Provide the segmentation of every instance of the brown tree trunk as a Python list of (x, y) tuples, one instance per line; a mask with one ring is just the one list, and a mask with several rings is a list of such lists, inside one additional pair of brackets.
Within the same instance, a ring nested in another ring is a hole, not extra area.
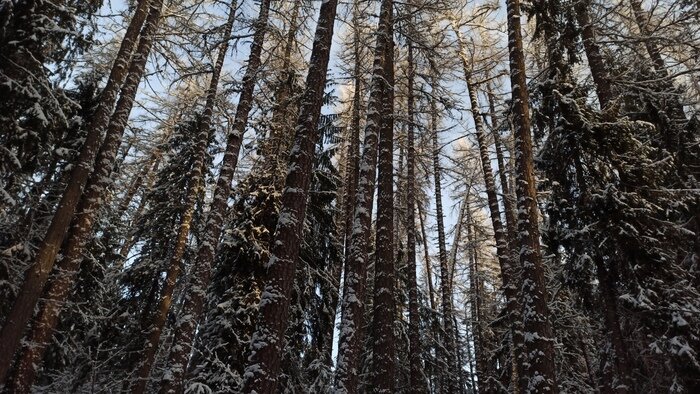
[[(419, 221), (424, 254), (425, 267), (426, 273), (426, 280), (428, 288), (428, 296), (431, 314), (433, 313), (437, 313), (437, 309), (435, 291), (433, 284), (432, 264), (429, 252), (428, 240), (426, 232), (425, 220), (424, 219), (425, 213), (421, 203), (418, 203), (416, 207), (418, 211)], [(429, 317), (432, 332), (434, 336), (438, 336), (440, 332), (439, 321), (433, 316)], [(438, 346), (435, 346), (436, 355), (439, 351), (438, 349), (439, 343), (437, 337), (432, 341)], [(431, 380), (429, 383), (429, 388), (434, 386), (432, 379), (433, 374), (430, 374)]]
[(307, 199), (310, 185), (314, 151), (318, 138), (318, 123), (320, 116), (332, 41), (337, 4), (337, 0), (326, 0), (321, 5), (306, 83), (296, 124), (296, 133), (289, 161), (289, 168), (282, 197), (279, 217), (271, 245), (270, 260), (265, 266), (267, 273), (266, 281), (259, 305), (259, 317), (256, 329), (251, 341), (251, 352), (243, 384), (243, 392), (256, 392), (260, 394), (271, 394), (276, 392), (284, 343), (284, 334), (288, 324), (289, 306), (304, 225)]
[[(262, 0), (246, 71), (243, 78), (243, 84), (231, 132), (229, 136), (217, 184), (207, 217), (201, 244), (198, 250), (193, 270), (192, 281), (185, 297), (181, 318), (177, 322), (172, 348), (169, 357), (170, 379), (164, 380), (161, 389), (162, 393), (180, 392), (194, 338), (195, 331), (202, 314), (204, 302), (211, 275), (211, 268), (219, 242), (224, 219), (228, 210), (228, 198), (230, 194), (232, 179), (237, 165), (242, 139), (253, 103), (253, 96), (261, 61), (262, 49), (267, 28), (270, 0)], [(219, 50), (217, 63), (223, 63), (228, 50), (229, 38), (235, 17), (236, 1), (234, 0), (230, 6), (224, 41)], [(215, 85), (210, 88), (216, 90)]]
[(579, 0), (575, 5), (575, 12), (577, 20), (582, 30), (581, 33), (585, 51), (592, 77), (596, 87), (597, 94), (601, 108), (606, 108), (613, 98), (612, 88), (612, 84), (604, 62), (597, 42), (595, 29), (590, 19), (590, 0)]
[(367, 262), (373, 200), (377, 167), (377, 149), (378, 131), (382, 123), (382, 115), (384, 96), (386, 90), (384, 77), (388, 42), (390, 39), (393, 1), (382, 0), (373, 67), (373, 71), (363, 146), (353, 218), (353, 227), (351, 235), (349, 258), (346, 262), (344, 294), (342, 300), (342, 312), (338, 353), (335, 381), (335, 389), (337, 393), (355, 393), (358, 389), (358, 373), (364, 325), (364, 305), (366, 293)]
[[(431, 121), (432, 153), (435, 194), (436, 216), (438, 239), (438, 245), (440, 269), (440, 278), (441, 308), (443, 324), (443, 354), (446, 370), (442, 371), (443, 375), (443, 391), (452, 393), (457, 391), (457, 382), (453, 373), (456, 366), (455, 354), (456, 348), (454, 341), (454, 333), (452, 305), (451, 276), (447, 259), (447, 255), (443, 214), (441, 178), (442, 174), (439, 157), (440, 151), (438, 136), (436, 98), (432, 97), (430, 102), (432, 117)], [(437, 86), (433, 78), (432, 84), (433, 88), (433, 96)]]
[(415, 187), (415, 149), (414, 142), (415, 126), (414, 77), (415, 79), (413, 48), (412, 41), (408, 40), (407, 77), (407, 100), (408, 122), (407, 128), (406, 177), (406, 221), (407, 243), (407, 269), (409, 313), (409, 328), (408, 332), (409, 342), (409, 391), (416, 394), (425, 392), (423, 370), (421, 365), (420, 324), (416, 267), (416, 254)]
[(278, 77), (280, 85), (275, 91), (271, 129), (269, 137), (264, 143), (267, 147), (267, 151), (262, 152), (267, 156), (264, 163), (274, 166), (274, 183), (276, 188), (282, 186), (284, 179), (279, 178), (277, 169), (286, 164), (288, 159), (290, 146), (292, 142), (294, 130), (293, 125), (288, 120), (290, 116), (296, 116), (298, 108), (297, 98), (294, 94), (295, 82), (295, 74), (291, 61), (291, 55), (294, 48), (299, 25), (298, 21), (301, 3), (296, 2), (292, 6), (286, 40), (282, 56), (282, 64), (281, 71)]
[(534, 171), (528, 95), (522, 37), (520, 22), (521, 14), (519, 0), (506, 0), (507, 9), (510, 65), (516, 160), (516, 189), (518, 212), (518, 238), (520, 249), (521, 276), (523, 281), (521, 294), (524, 343), (523, 354), (524, 372), (520, 379), (520, 391), (525, 392), (557, 392), (556, 370), (554, 363), (554, 340), (550, 322), (544, 268), (540, 249), (536, 181)]
[(417, 207), (418, 209), (421, 233), (421, 236), (423, 244), (424, 256), (426, 273), (427, 279), (428, 293), (430, 306), (432, 311), (437, 311), (436, 303), (435, 298), (435, 292), (432, 281), (432, 266), (430, 258), (426, 232), (425, 228), (424, 213), (420, 202)]
[(496, 377), (489, 376), (490, 369), (487, 366), (485, 351), (485, 337), (483, 333), (482, 299), (479, 263), (475, 245), (476, 239), (471, 221), (472, 221), (468, 200), (465, 199), (464, 203), (467, 214), (467, 227), (468, 241), (472, 244), (469, 262), (469, 280), (470, 288), (469, 292), (471, 325), (474, 338), (474, 347), (475, 361), (479, 385), (478, 390), (484, 393), (495, 393), (496, 391), (490, 381)]
[(323, 352), (323, 356), (328, 365), (332, 365), (332, 345), (335, 328), (335, 323), (340, 297), (340, 288), (341, 276), (344, 266), (341, 262), (348, 261), (353, 224), (353, 210), (356, 197), (357, 183), (359, 176), (359, 150), (360, 144), (359, 140), (361, 116), (362, 94), (361, 60), (360, 45), (360, 34), (359, 25), (360, 21), (359, 0), (354, 0), (353, 5), (353, 54), (354, 66), (353, 72), (354, 88), (351, 113), (350, 136), (346, 154), (343, 205), (342, 231), (343, 253), (343, 261), (338, 262), (334, 266), (331, 275), (335, 289), (330, 289), (325, 293), (330, 296), (329, 304), (330, 314), (323, 341), (325, 348)]
[(394, 173), (393, 169), (394, 133), (394, 54), (392, 1), (387, 1), (382, 5), (390, 10), (382, 15), (388, 28), (380, 33), (386, 34), (384, 70), (385, 84), (384, 82), (382, 121), (379, 137), (376, 240), (375, 247), (375, 266), (372, 333), (373, 361), (371, 388), (374, 393), (395, 393), (395, 352), (394, 323), (396, 312), (394, 295), (396, 284), (394, 246)]
[(4, 383), (12, 363), (14, 355), (20, 345), (21, 338), (31, 318), (38, 299), (53, 267), (57, 254), (69, 227), (86, 182), (95, 164), (95, 159), (102, 143), (103, 132), (107, 126), (114, 107), (117, 95), (128, 73), (128, 66), (135, 46), (149, 10), (150, 0), (141, 0), (136, 7), (113, 64), (107, 83), (101, 93), (99, 104), (86, 129), (88, 131), (86, 139), (72, 168), (68, 182), (49, 226), (36, 254), (35, 260), (26, 275), (12, 309), (6, 319), (0, 334), (0, 384)]
[(104, 142), (97, 156), (98, 165), (90, 177), (81, 200), (69, 236), (62, 251), (63, 257), (58, 261), (56, 276), (49, 281), (35, 322), (29, 335), (29, 345), (19, 357), (12, 385), (12, 391), (18, 393), (29, 393), (35, 377), (60, 316), (63, 306), (67, 300), (83, 258), (83, 252), (93, 233), (93, 227), (111, 184), (112, 165), (117, 154), (127, 122), (147, 61), (160, 18), (162, 1), (154, 1), (152, 5), (140, 38), (136, 53), (133, 58), (114, 113), (111, 118)]
[[(479, 106), (477, 88), (472, 79), (471, 70), (467, 61), (464, 45), (460, 36), (460, 48), (464, 75), (467, 86), (480, 156), (490, 215), (491, 223), (493, 228), (497, 254), (501, 271), (504, 293), (507, 301), (506, 308), (513, 341), (515, 373), (522, 377), (523, 371), (522, 363), (517, 360), (522, 360), (522, 337), (517, 331), (518, 322), (521, 317), (519, 311), (517, 299), (517, 293), (520, 286), (514, 267), (515, 266), (514, 255), (509, 248), (508, 237), (516, 231), (514, 227), (507, 233), (502, 222), (496, 186), (488, 150), (487, 142)], [(514, 217), (511, 221), (511, 226), (516, 226)], [(506, 209), (508, 213), (512, 214), (512, 210)]]
[[(224, 40), (217, 57), (207, 92), (206, 102), (197, 132), (194, 137), (195, 145), (193, 166), (188, 175), (189, 183), (184, 203), (185, 211), (180, 221), (177, 237), (169, 261), (168, 268), (158, 307), (146, 327), (148, 338), (136, 370), (137, 375), (135, 383), (131, 386), (131, 392), (137, 394), (145, 392), (149, 380), (151, 369), (157, 353), (160, 337), (168, 315), (172, 301), (172, 296), (176, 283), (181, 271), (181, 260), (185, 251), (196, 202), (202, 191), (203, 185), (203, 175), (206, 152), (211, 130), (211, 123), (220, 77), (228, 47), (228, 39), (231, 34), (234, 6), (229, 15), (224, 34)], [(218, 187), (224, 182), (231, 183), (226, 179), (222, 180), (220, 175)], [(264, 8), (265, 0), (261, 5), (261, 15)], [(199, 276), (200, 272), (195, 271), (195, 280)], [(206, 243), (201, 250), (207, 248)], [(194, 290), (192, 293), (201, 293)], [(212, 204), (216, 202), (215, 198)]]
[(666, 67), (658, 47), (652, 42), (651, 37), (652, 33), (648, 25), (648, 19), (646, 13), (642, 7), (642, 2), (639, 0), (630, 0), (630, 3), (634, 18), (643, 37), (644, 45), (650, 58), (652, 61), (655, 71), (663, 76), (667, 75)]

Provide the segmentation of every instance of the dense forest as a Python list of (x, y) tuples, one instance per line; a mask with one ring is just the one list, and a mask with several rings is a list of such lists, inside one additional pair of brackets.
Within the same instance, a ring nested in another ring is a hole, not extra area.
[(0, 0), (0, 393), (8, 393), (516, 393), (700, 393), (700, 2), (687, 0)]

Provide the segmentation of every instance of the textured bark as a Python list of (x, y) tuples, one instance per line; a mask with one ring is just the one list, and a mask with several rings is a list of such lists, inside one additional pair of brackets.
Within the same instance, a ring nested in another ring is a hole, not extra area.
[[(487, 361), (484, 331), (483, 325), (482, 304), (482, 291), (480, 277), (481, 277), (478, 258), (475, 247), (472, 247), (469, 256), (469, 300), (471, 305), (470, 310), (471, 326), (474, 339), (474, 354), (478, 380), (479, 384), (478, 388), (479, 392), (488, 393), (494, 393), (498, 391), (492, 386), (492, 380), (496, 376), (489, 376), (490, 370), (487, 365)], [(467, 220), (467, 236), (468, 240), (472, 245), (476, 242), (472, 222), (468, 200), (465, 200), (464, 203)]]
[[(193, 270), (192, 281), (185, 296), (182, 312), (175, 329), (173, 347), (170, 352), (168, 363), (171, 378), (163, 381), (161, 389), (162, 393), (180, 392), (184, 375), (193, 344), (195, 331), (202, 314), (207, 289), (211, 276), (211, 268), (219, 242), (224, 220), (228, 210), (228, 200), (231, 190), (231, 182), (236, 169), (243, 135), (248, 122), (249, 115), (252, 108), (254, 91), (261, 62), (262, 49), (267, 28), (270, 0), (262, 0), (249, 56), (247, 68), (242, 81), (242, 90), (237, 106), (232, 129), (228, 137), (227, 144), (217, 184), (207, 217), (201, 244), (197, 252)], [(235, 17), (236, 0), (230, 6), (224, 41), (220, 47), (217, 62), (222, 64), (228, 50), (228, 43)]]
[(597, 42), (595, 29), (590, 19), (590, 0), (579, 0), (575, 5), (575, 11), (576, 17), (581, 29), (582, 39), (586, 56), (594, 83), (601, 108), (607, 107), (613, 97), (611, 80), (604, 63), (599, 46)]
[[(298, 97), (293, 96), (295, 85), (294, 81), (295, 75), (291, 61), (291, 54), (294, 49), (296, 36), (299, 28), (298, 18), (302, 4), (295, 2), (291, 11), (289, 26), (282, 56), (282, 64), (281, 71), (278, 77), (280, 85), (275, 91), (270, 136), (263, 144), (263, 154), (266, 155), (265, 164), (274, 165), (274, 175), (278, 174), (277, 169), (286, 164), (288, 159), (290, 146), (292, 142), (294, 129), (289, 120), (289, 116), (295, 116), (298, 109)], [(275, 184), (281, 188), (284, 180), (281, 176), (274, 176)]]
[(342, 300), (342, 310), (338, 356), (335, 380), (335, 393), (356, 393), (358, 389), (358, 373), (364, 325), (364, 302), (366, 295), (366, 286), (368, 251), (377, 161), (378, 131), (382, 123), (382, 115), (385, 86), (385, 78), (386, 48), (390, 39), (391, 25), (392, 1), (382, 0), (375, 51), (365, 131), (353, 220), (353, 227), (351, 236), (349, 258), (346, 262), (344, 294)]
[[(188, 175), (189, 181), (187, 193), (183, 205), (185, 209), (179, 225), (178, 231), (173, 250), (168, 263), (168, 269), (157, 309), (146, 326), (147, 340), (136, 370), (137, 377), (131, 388), (132, 393), (140, 394), (145, 392), (149, 380), (151, 369), (157, 353), (160, 337), (172, 303), (172, 297), (175, 286), (181, 271), (181, 261), (186, 248), (196, 202), (203, 189), (203, 175), (206, 152), (211, 130), (211, 124), (221, 72), (225, 60), (231, 28), (234, 17), (230, 14), (226, 25), (225, 38), (218, 54), (207, 91), (206, 101), (202, 116), (197, 132), (194, 136), (195, 148), (194, 153), (195, 157), (193, 165)], [(196, 271), (195, 278), (202, 273)], [(217, 186), (221, 185), (221, 177)], [(236, 9), (232, 7), (231, 12)]]
[(516, 189), (518, 213), (518, 239), (520, 246), (520, 254), (521, 276), (523, 281), (521, 293), (524, 345), (523, 354), (524, 372), (520, 379), (520, 392), (557, 392), (556, 372), (554, 362), (554, 340), (549, 317), (544, 267), (540, 250), (536, 182), (534, 171), (529, 106), (520, 18), (521, 17), (519, 0), (507, 0), (509, 49), (516, 161)]
[[(435, 194), (436, 215), (440, 272), (440, 287), (443, 337), (442, 346), (444, 352), (443, 356), (446, 369), (443, 373), (443, 380), (442, 384), (444, 392), (457, 392), (457, 382), (453, 372), (456, 368), (455, 351), (453, 316), (452, 306), (451, 275), (447, 259), (447, 255), (442, 200), (442, 187), (441, 182), (442, 172), (439, 159), (440, 149), (437, 132), (437, 110), (434, 96), (430, 102), (432, 117), (431, 121), (432, 153)], [(434, 95), (436, 85), (433, 77), (432, 85)]]
[(409, 343), (409, 392), (417, 394), (426, 391), (423, 369), (421, 365), (420, 324), (416, 267), (416, 254), (415, 185), (415, 103), (413, 91), (415, 74), (414, 67), (413, 47), (412, 42), (408, 40), (407, 77), (407, 110), (408, 114), (406, 160), (406, 204), (407, 260), (406, 261), (409, 311), (409, 327), (408, 331)]
[(95, 171), (91, 174), (80, 202), (69, 234), (62, 250), (62, 257), (56, 264), (56, 274), (48, 283), (33, 326), (28, 336), (29, 344), (19, 357), (11, 387), (12, 392), (28, 394), (35, 379), (37, 370), (40, 365), (55, 328), (58, 323), (61, 311), (68, 298), (83, 259), (83, 253), (93, 234), (93, 227), (101, 207), (106, 198), (112, 181), (111, 176), (113, 166), (144, 70), (160, 18), (162, 1), (153, 1), (141, 35), (136, 52), (133, 58), (114, 113), (111, 118), (104, 142), (98, 153)]
[(393, 169), (394, 133), (394, 54), (392, 1), (387, 1), (388, 5), (383, 5), (391, 10), (384, 14), (386, 29), (386, 44), (385, 49), (382, 122), (379, 137), (377, 212), (375, 255), (375, 266), (372, 329), (373, 365), (371, 383), (371, 391), (377, 393), (395, 393), (395, 350), (394, 325), (396, 310), (394, 295), (396, 284), (394, 246), (394, 173)]
[(430, 307), (433, 312), (437, 310), (435, 298), (435, 292), (432, 281), (433, 276), (432, 273), (432, 266), (430, 258), (426, 232), (425, 228), (424, 213), (421, 205), (419, 202), (418, 207), (419, 219), (420, 223), (421, 235), (423, 246), (425, 264), (426, 274), (426, 280), (428, 287), (428, 292)]
[[(517, 360), (522, 360), (522, 353), (523, 339), (517, 328), (521, 316), (517, 303), (519, 283), (515, 270), (515, 255), (509, 248), (509, 232), (512, 237), (515, 232), (515, 218), (511, 219), (509, 224), (513, 227), (508, 233), (502, 222), (496, 186), (488, 150), (488, 146), (479, 106), (477, 88), (473, 81), (470, 67), (467, 61), (464, 44), (460, 37), (460, 47), (463, 70), (468, 91), (482, 168), (491, 222), (496, 243), (496, 250), (501, 272), (504, 294), (506, 298), (506, 309), (513, 343), (515, 372), (518, 377), (523, 375), (523, 364)], [(512, 214), (512, 209), (506, 208), (506, 214)]]
[(34, 310), (43, 288), (53, 267), (57, 254), (69, 227), (84, 187), (95, 164), (95, 159), (102, 142), (104, 131), (108, 124), (109, 118), (113, 110), (118, 92), (127, 76), (129, 63), (140, 32), (149, 10), (149, 0), (140, 0), (135, 10), (112, 66), (108, 80), (101, 94), (98, 106), (87, 127), (88, 132), (79, 154), (73, 165), (67, 185), (37, 252), (34, 262), (26, 274), (12, 309), (6, 319), (0, 334), (0, 384), (4, 383), (12, 363), (14, 354), (20, 346), (20, 341)]
[(353, 71), (354, 87), (352, 106), (351, 133), (350, 143), (348, 148), (345, 183), (344, 212), (344, 223), (345, 227), (344, 242), (344, 256), (346, 260), (350, 257), (350, 243), (353, 227), (353, 215), (359, 172), (360, 140), (359, 142), (361, 115), (360, 110), (361, 103), (362, 85), (360, 57), (359, 17), (358, 2), (360, 0), (355, 0), (353, 7), (353, 25), (354, 30), (353, 45), (354, 67)]
[(251, 340), (251, 355), (244, 375), (243, 392), (256, 392), (260, 394), (271, 394), (276, 392), (284, 343), (284, 334), (287, 327), (290, 301), (305, 219), (307, 199), (311, 180), (314, 149), (318, 139), (318, 124), (322, 105), (337, 5), (337, 0), (327, 0), (321, 4), (311, 56), (310, 65), (299, 113), (296, 123), (296, 132), (289, 162), (289, 168), (282, 197), (279, 217), (271, 245), (270, 261), (265, 265), (268, 273), (259, 306), (259, 316), (256, 329)]
[[(342, 222), (343, 228), (342, 240), (343, 244), (343, 261), (348, 261), (350, 254), (350, 243), (353, 225), (353, 210), (355, 202), (359, 172), (360, 143), (359, 139), (360, 131), (362, 96), (362, 84), (359, 22), (360, 24), (359, 0), (354, 0), (353, 5), (353, 56), (354, 60), (353, 73), (354, 91), (353, 93), (349, 142), (347, 148), (345, 166), (345, 173)], [(333, 283), (337, 287), (328, 293), (330, 297), (330, 323), (326, 329), (324, 343), (330, 345), (323, 356), (332, 366), (332, 344), (335, 327), (335, 323), (340, 295), (341, 275), (346, 266), (342, 261), (335, 265), (332, 274)]]
[(667, 75), (666, 67), (658, 47), (651, 40), (652, 33), (649, 28), (647, 14), (642, 7), (642, 2), (639, 0), (630, 0), (631, 8), (636, 22), (643, 38), (645, 48), (653, 64), (655, 71), (663, 76)]

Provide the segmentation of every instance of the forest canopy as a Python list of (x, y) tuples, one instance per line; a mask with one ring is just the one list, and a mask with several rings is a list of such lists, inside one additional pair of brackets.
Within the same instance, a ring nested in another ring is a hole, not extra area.
[(442, 393), (700, 393), (700, 3), (693, 0), (111, 0), (0, 0), (0, 393)]

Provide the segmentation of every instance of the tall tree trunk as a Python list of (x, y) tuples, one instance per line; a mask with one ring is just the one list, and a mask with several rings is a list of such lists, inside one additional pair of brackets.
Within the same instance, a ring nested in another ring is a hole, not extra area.
[[(426, 232), (425, 220), (424, 219), (425, 213), (421, 203), (418, 203), (416, 207), (418, 211), (419, 221), (424, 254), (426, 277), (426, 281), (428, 288), (428, 296), (430, 308), (430, 315), (429, 317), (431, 328), (433, 335), (438, 336), (440, 332), (439, 320), (433, 315), (437, 313), (437, 309), (435, 291), (433, 284), (432, 264), (429, 252), (428, 240)], [(439, 342), (436, 337), (432, 342), (436, 344), (435, 349), (436, 355), (439, 353)], [(430, 374), (431, 379), (429, 389), (433, 386), (432, 379), (433, 373)]]
[[(513, 228), (507, 233), (502, 222), (496, 186), (488, 150), (488, 146), (479, 106), (477, 88), (472, 80), (471, 70), (467, 61), (464, 44), (460, 37), (460, 47), (463, 70), (467, 86), (480, 156), (491, 222), (494, 232), (497, 255), (501, 271), (504, 293), (507, 301), (506, 306), (513, 344), (515, 372), (517, 376), (523, 376), (523, 364), (517, 360), (522, 360), (522, 342), (523, 338), (517, 330), (518, 322), (521, 318), (517, 302), (519, 283), (514, 267), (516, 265), (514, 253), (509, 250), (509, 232), (512, 236), (516, 229)], [(511, 221), (511, 226), (515, 226), (514, 217)], [(512, 214), (512, 210), (506, 209), (508, 213)]]
[(135, 10), (116, 56), (106, 84), (101, 94), (98, 106), (86, 129), (88, 133), (77, 158), (73, 164), (68, 182), (48, 228), (36, 254), (35, 260), (26, 275), (12, 309), (6, 319), (0, 334), (0, 384), (4, 384), (12, 363), (14, 355), (20, 346), (21, 339), (54, 264), (56, 256), (67, 232), (87, 180), (95, 164), (95, 159), (102, 143), (103, 132), (107, 126), (114, 107), (117, 95), (127, 75), (129, 63), (135, 46), (149, 10), (150, 0), (140, 0)]
[(259, 305), (259, 319), (251, 341), (251, 352), (243, 384), (243, 392), (256, 392), (260, 394), (271, 394), (276, 392), (284, 343), (284, 335), (288, 322), (290, 300), (304, 226), (307, 201), (310, 185), (314, 151), (318, 138), (318, 127), (331, 48), (337, 4), (337, 0), (326, 0), (321, 5), (305, 88), (298, 117), (296, 123), (296, 133), (289, 161), (289, 168), (282, 197), (279, 217), (271, 245), (270, 260), (265, 266), (267, 273), (266, 281)]
[[(185, 297), (181, 318), (177, 322), (173, 343), (168, 362), (170, 370), (170, 379), (163, 379), (161, 393), (172, 393), (180, 391), (194, 339), (195, 331), (202, 314), (204, 302), (211, 275), (211, 268), (219, 242), (224, 218), (228, 210), (228, 198), (230, 194), (232, 179), (237, 165), (242, 139), (253, 103), (253, 96), (261, 61), (262, 49), (267, 28), (270, 0), (263, 0), (260, 5), (259, 15), (257, 20), (246, 72), (243, 78), (243, 85), (231, 131), (228, 138), (221, 169), (206, 221), (202, 242), (198, 250), (193, 270), (192, 281)], [(230, 7), (224, 41), (220, 49), (218, 62), (222, 63), (228, 50), (228, 43), (235, 17), (236, 1), (234, 0)]]
[(652, 41), (651, 37), (652, 33), (649, 28), (647, 14), (642, 7), (642, 2), (639, 0), (630, 0), (630, 4), (633, 15), (643, 38), (644, 45), (651, 60), (655, 71), (663, 76), (667, 76), (666, 67), (658, 47)]
[(429, 248), (427, 240), (427, 236), (425, 226), (424, 214), (422, 206), (419, 202), (417, 205), (419, 215), (419, 219), (421, 232), (421, 236), (423, 244), (424, 255), (426, 275), (427, 276), (426, 280), (428, 288), (428, 292), (430, 307), (432, 311), (437, 311), (437, 308), (435, 298), (435, 292), (432, 280), (433, 277), (432, 272), (432, 266), (429, 253)]
[(394, 54), (392, 1), (387, 1), (388, 12), (382, 16), (387, 27), (382, 33), (386, 35), (385, 50), (382, 123), (379, 138), (377, 212), (375, 255), (375, 266), (372, 333), (373, 361), (371, 384), (372, 391), (378, 393), (395, 393), (395, 350), (394, 326), (396, 308), (394, 296), (396, 284), (394, 246), (394, 173), (393, 169), (394, 131)]
[[(147, 326), (146, 331), (148, 338), (136, 370), (137, 378), (131, 389), (132, 393), (139, 394), (145, 392), (149, 380), (151, 369), (157, 353), (160, 337), (168, 315), (172, 301), (172, 295), (181, 270), (181, 263), (186, 247), (196, 203), (204, 185), (203, 174), (207, 148), (210, 135), (211, 124), (221, 72), (225, 60), (235, 12), (235, 4), (232, 4), (224, 32), (224, 38), (213, 69), (202, 117), (193, 140), (195, 145), (193, 166), (188, 175), (189, 181), (187, 193), (184, 203), (185, 211), (180, 221), (178, 231), (173, 250), (168, 263), (168, 268), (158, 307)], [(230, 176), (226, 177), (224, 172), (228, 171), (227, 165), (231, 163), (225, 160), (236, 160), (237, 154), (231, 159), (228, 150), (225, 154), (217, 189), (221, 187), (230, 187)], [(215, 211), (217, 198), (222, 199), (221, 193), (214, 198), (208, 218), (208, 222), (224, 213)], [(267, 12), (265, 5), (269, 6), (269, 0), (261, 2), (260, 14), (266, 18)], [(213, 246), (204, 241), (200, 251), (213, 252)], [(195, 270), (194, 281), (201, 280), (201, 263)], [(203, 297), (204, 290), (195, 287), (190, 293)], [(224, 211), (228, 195), (227, 193), (223, 198)], [(191, 347), (191, 338), (187, 338), (189, 345), (187, 356)], [(189, 321), (193, 326), (197, 323), (189, 319), (180, 319)], [(182, 366), (179, 377), (186, 368)], [(243, 96), (238, 104), (242, 106)], [(234, 133), (230, 133), (230, 139)]]
[(596, 38), (595, 28), (590, 19), (590, 0), (579, 0), (575, 5), (575, 11), (576, 17), (581, 29), (582, 40), (592, 77), (596, 87), (597, 94), (601, 108), (606, 108), (613, 98), (612, 87), (612, 83), (607, 70), (598, 44)]
[(505, 213), (509, 247), (512, 253), (516, 249), (517, 235), (517, 221), (515, 216), (514, 197), (510, 187), (511, 183), (508, 178), (508, 171), (506, 168), (504, 156), (504, 149), (499, 130), (499, 124), (495, 108), (495, 98), (490, 84), (487, 84), (487, 98), (489, 105), (489, 117), (491, 120), (491, 128), (497, 160), (499, 178), (501, 185), (502, 197)]
[[(343, 204), (343, 261), (348, 261), (350, 253), (350, 243), (353, 225), (353, 210), (355, 202), (359, 170), (360, 143), (359, 139), (360, 131), (362, 95), (361, 57), (360, 48), (360, 24), (359, 0), (354, 0), (353, 5), (353, 59), (354, 63), (353, 70), (353, 76), (354, 88), (351, 115), (350, 133), (345, 164), (345, 174)], [(340, 287), (341, 275), (346, 264), (335, 264), (331, 273), (331, 277), (334, 281), (335, 289), (331, 289), (327, 292), (330, 298), (329, 303), (331, 320), (324, 334), (326, 338), (323, 342), (327, 347), (323, 358), (332, 366), (332, 343), (335, 330), (335, 323), (340, 297)]]
[(288, 121), (289, 116), (296, 115), (298, 97), (294, 97), (295, 73), (291, 61), (291, 54), (294, 49), (297, 33), (300, 26), (298, 20), (302, 3), (295, 2), (292, 6), (286, 40), (282, 56), (282, 65), (279, 77), (280, 86), (275, 91), (270, 137), (264, 143), (268, 146), (265, 164), (274, 165), (274, 183), (276, 188), (282, 186), (284, 180), (277, 171), (282, 165), (286, 165), (288, 159), (290, 146), (293, 138), (293, 125)]
[(437, 224), (439, 260), (440, 266), (440, 278), (441, 308), (443, 324), (442, 328), (444, 333), (442, 347), (444, 351), (443, 355), (446, 368), (443, 372), (443, 392), (457, 392), (457, 383), (453, 371), (456, 365), (455, 355), (456, 345), (454, 341), (454, 333), (452, 305), (451, 276), (447, 258), (444, 222), (443, 214), (441, 177), (442, 173), (439, 157), (440, 150), (437, 125), (438, 121), (435, 95), (437, 86), (433, 77), (432, 83), (433, 89), (433, 96), (430, 100), (430, 104), (432, 117), (431, 121), (432, 153), (434, 182), (435, 187), (436, 220)]
[(423, 370), (421, 365), (420, 324), (416, 267), (416, 244), (415, 195), (415, 148), (414, 143), (415, 125), (414, 78), (415, 80), (413, 46), (412, 41), (408, 40), (407, 77), (407, 101), (408, 123), (407, 127), (406, 180), (406, 220), (407, 244), (407, 278), (409, 310), (409, 328), (408, 332), (409, 342), (409, 392), (416, 394), (425, 392)]
[(520, 246), (520, 255), (521, 275), (523, 282), (521, 294), (524, 343), (523, 354), (524, 372), (520, 379), (520, 390), (524, 392), (557, 392), (556, 370), (554, 363), (554, 340), (550, 322), (545, 279), (545, 272), (540, 249), (536, 181), (534, 172), (530, 117), (525, 62), (520, 21), (521, 16), (519, 0), (506, 0), (507, 10), (510, 66), (516, 160), (516, 188), (518, 215), (518, 239)]
[(365, 131), (353, 220), (349, 257), (346, 261), (344, 294), (342, 300), (342, 312), (335, 382), (335, 393), (355, 393), (358, 389), (358, 373), (364, 325), (364, 306), (367, 272), (368, 249), (377, 163), (377, 149), (378, 131), (382, 123), (382, 113), (385, 97), (385, 69), (387, 50), (390, 41), (393, 2), (389, 0), (382, 0), (375, 52)]
[(60, 316), (63, 306), (66, 302), (83, 259), (83, 253), (93, 234), (93, 227), (111, 184), (112, 164), (117, 154), (122, 138), (147, 61), (155, 34), (158, 28), (162, 5), (162, 1), (153, 2), (140, 37), (136, 53), (133, 58), (114, 113), (111, 118), (104, 142), (97, 156), (98, 165), (90, 177), (80, 202), (67, 240), (62, 251), (62, 257), (57, 264), (56, 276), (49, 281), (35, 322), (29, 335), (29, 345), (19, 357), (11, 390), (18, 393), (29, 393), (35, 377)]
[(469, 202), (465, 199), (464, 203), (467, 214), (467, 232), (468, 240), (471, 245), (469, 263), (469, 283), (470, 287), (469, 292), (471, 326), (474, 338), (474, 354), (479, 386), (479, 392), (488, 393), (497, 392), (490, 381), (496, 377), (489, 376), (489, 369), (487, 366), (485, 351), (485, 337), (483, 332), (482, 300), (480, 281), (481, 276), (478, 258), (475, 245), (476, 239), (472, 224), (472, 218), (469, 209)]

